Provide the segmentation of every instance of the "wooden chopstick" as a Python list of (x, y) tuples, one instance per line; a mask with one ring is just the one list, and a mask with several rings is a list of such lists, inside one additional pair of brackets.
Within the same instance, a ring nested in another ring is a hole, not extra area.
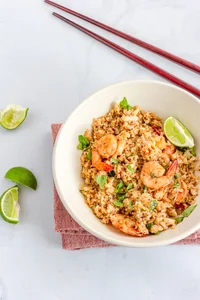
[(121, 31), (115, 29), (109, 26), (104, 24), (84, 15), (70, 9), (51, 1), (47, 0), (45, 0), (45, 2), (68, 13), (73, 15), (86, 21), (101, 28), (110, 32), (127, 40), (142, 47), (162, 56), (181, 65), (188, 68), (193, 71), (200, 73), (200, 66), (197, 65), (193, 63), (175, 55), (170, 53), (155, 46), (145, 42), (139, 39), (125, 33)]
[(199, 97), (200, 97), (200, 90), (193, 86), (185, 82), (171, 74), (153, 64), (122, 47), (114, 43), (95, 33), (70, 20), (54, 12), (53, 13), (54, 16), (69, 24), (99, 41), (111, 48), (122, 54), (132, 60), (157, 74), (183, 88)]

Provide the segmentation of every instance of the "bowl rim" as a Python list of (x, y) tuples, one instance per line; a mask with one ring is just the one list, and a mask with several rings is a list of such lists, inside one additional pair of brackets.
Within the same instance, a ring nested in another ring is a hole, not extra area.
[(165, 240), (145, 243), (140, 242), (139, 244), (133, 240), (132, 242), (126, 241), (119, 241), (114, 238), (107, 238), (105, 235), (98, 231), (98, 232), (88, 225), (82, 222), (81, 219), (76, 216), (67, 203), (64, 196), (61, 191), (57, 177), (56, 170), (56, 163), (57, 149), (60, 137), (65, 126), (68, 121), (73, 115), (77, 109), (84, 105), (90, 98), (110, 88), (120, 85), (132, 83), (141, 83), (162, 85), (170, 87), (170, 88), (178, 90), (192, 97), (194, 101), (200, 104), (200, 102), (198, 98), (189, 92), (175, 85), (157, 80), (128, 80), (126, 81), (120, 81), (113, 84), (107, 86), (95, 92), (84, 98), (84, 100), (79, 103), (70, 113), (66, 119), (61, 126), (59, 131), (53, 148), (52, 163), (52, 170), (54, 183), (59, 196), (61, 201), (65, 208), (74, 220), (84, 229), (91, 234), (104, 241), (114, 245), (137, 248), (147, 248), (152, 247), (163, 246), (175, 243), (183, 239), (192, 234), (200, 228), (200, 222), (195, 226), (185, 231), (181, 234), (176, 237), (172, 237)]

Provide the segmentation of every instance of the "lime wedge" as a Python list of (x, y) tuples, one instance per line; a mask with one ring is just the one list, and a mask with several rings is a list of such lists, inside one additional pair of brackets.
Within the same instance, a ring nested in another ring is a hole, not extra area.
[(20, 207), (18, 201), (18, 186), (15, 186), (10, 188), (4, 192), (0, 199), (0, 213), (3, 219), (8, 222), (11, 223), (17, 224), (19, 220), (19, 213)]
[(166, 136), (170, 142), (178, 147), (187, 147), (191, 148), (194, 147), (194, 140), (192, 136), (188, 130), (183, 124), (173, 117), (169, 116), (164, 122), (164, 132)]
[(28, 112), (28, 108), (24, 108), (19, 105), (13, 104), (12, 104), (8, 106), (3, 110), (2, 110), (0, 114), (1, 120), (1, 122), (0, 122), (3, 127), (9, 130), (12, 130), (18, 127), (26, 118)]
[(37, 181), (33, 173), (29, 170), (23, 167), (16, 167), (12, 168), (6, 173), (5, 178), (6, 178), (12, 181), (25, 186), (33, 189), (36, 190), (37, 186)]

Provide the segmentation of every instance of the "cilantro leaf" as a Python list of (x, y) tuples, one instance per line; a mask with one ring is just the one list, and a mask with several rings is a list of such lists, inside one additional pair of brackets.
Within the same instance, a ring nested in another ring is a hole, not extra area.
[(129, 110), (132, 109), (132, 106), (129, 105), (127, 100), (125, 96), (122, 101), (120, 103), (121, 108)]
[(90, 144), (89, 140), (84, 136), (82, 135), (80, 135), (78, 136), (79, 144), (77, 147), (79, 150), (82, 150), (88, 147)]
[(103, 190), (104, 185), (106, 184), (107, 178), (109, 176), (105, 175), (97, 175), (95, 179), (98, 184), (99, 184), (101, 190), (102, 188)]

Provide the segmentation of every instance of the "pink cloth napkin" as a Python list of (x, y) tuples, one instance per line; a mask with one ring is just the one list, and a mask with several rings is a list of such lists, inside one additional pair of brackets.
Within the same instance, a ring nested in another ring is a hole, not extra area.
[[(72, 250), (88, 248), (105, 247), (109, 247), (114, 246), (103, 241), (97, 238), (86, 231), (75, 222), (64, 207), (54, 185), (54, 210), (55, 230), (61, 234), (62, 240), (62, 247), (67, 250)], [(175, 244), (200, 244), (200, 230), (184, 239)], [(55, 143), (56, 137), (62, 124), (52, 124), (52, 128), (53, 144)]]

